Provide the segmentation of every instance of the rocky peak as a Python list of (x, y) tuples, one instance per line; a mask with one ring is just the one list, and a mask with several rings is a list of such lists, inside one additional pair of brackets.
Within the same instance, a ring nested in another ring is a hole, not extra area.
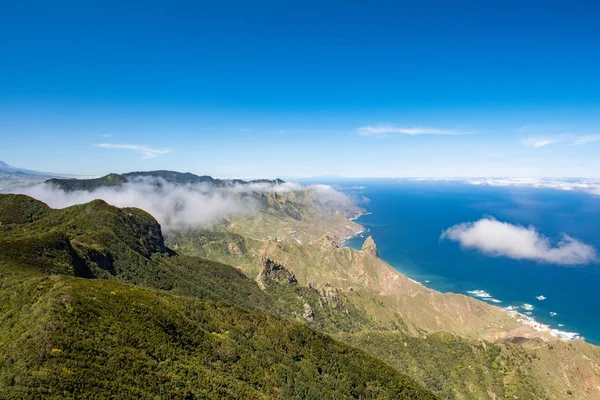
[(362, 246), (362, 251), (372, 255), (376, 257), (379, 257), (377, 247), (372, 237), (373, 236), (368, 236), (366, 240), (364, 242)]

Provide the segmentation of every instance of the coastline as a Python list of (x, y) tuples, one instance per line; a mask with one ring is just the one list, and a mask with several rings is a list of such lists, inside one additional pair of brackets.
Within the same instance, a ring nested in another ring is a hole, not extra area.
[[(507, 313), (518, 322), (523, 324), (539, 332), (546, 332), (562, 341), (581, 340), (585, 341), (585, 338), (578, 333), (566, 331), (554, 328), (550, 325), (539, 322), (530, 314), (534, 307), (529, 304), (523, 304), (522, 306), (514, 305), (510, 305), (506, 307), (502, 307), (498, 304), (503, 301), (493, 298), (487, 291), (480, 289), (474, 289), (466, 292), (468, 296), (495, 306)], [(352, 239), (363, 235), (370, 230), (361, 225), (363, 229), (349, 236), (342, 241), (342, 247), (348, 247), (347, 242)], [(432, 290), (437, 290), (422, 282), (409, 277), (402, 272), (395, 266), (384, 259), (384, 261), (390, 265), (399, 273), (405, 276), (410, 280), (422, 286)], [(355, 221), (362, 217), (373, 213), (365, 211), (349, 219)], [(522, 307), (529, 316), (516, 310)], [(450, 292), (457, 294), (464, 294), (457, 292)], [(424, 282), (429, 283), (429, 281)]]
[[(343, 239), (342, 239), (341, 243), (341, 247), (347, 247), (347, 241), (364, 234), (364, 233), (368, 232), (368, 228), (367, 230), (363, 225), (357, 224), (360, 225), (362, 229), (354, 233)], [(356, 215), (353, 217), (348, 218), (349, 221), (355, 221), (362, 216), (371, 214), (371, 212), (364, 211), (366, 212), (360, 212)]]

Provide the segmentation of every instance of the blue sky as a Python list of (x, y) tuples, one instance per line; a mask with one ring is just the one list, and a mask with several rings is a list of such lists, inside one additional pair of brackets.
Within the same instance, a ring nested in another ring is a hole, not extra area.
[(97, 2), (37, 2), (25, 1), (0, 1), (0, 160), (17, 166), (48, 171), (96, 175), (134, 170), (171, 169), (225, 177), (257, 177), (330, 175), (367, 176), (600, 176), (600, 5), (595, 1), (457, 1), (381, 2), (347, 1)]

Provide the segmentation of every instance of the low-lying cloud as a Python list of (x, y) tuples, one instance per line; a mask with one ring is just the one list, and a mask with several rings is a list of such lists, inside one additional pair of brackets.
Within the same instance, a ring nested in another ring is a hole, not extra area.
[(504, 178), (415, 178), (416, 181), (439, 181), (456, 182), (479, 186), (516, 187), (527, 187), (543, 189), (550, 189), (566, 191), (575, 191), (587, 193), (598, 196), (600, 196), (600, 179), (596, 178), (521, 178), (508, 177)]
[(216, 187), (205, 184), (174, 185), (161, 179), (139, 178), (116, 187), (102, 187), (92, 191), (79, 190), (66, 192), (54, 185), (44, 183), (32, 187), (19, 189), (19, 193), (28, 195), (44, 202), (53, 208), (61, 208), (89, 202), (96, 199), (101, 199), (112, 205), (119, 207), (136, 207), (147, 211), (157, 219), (165, 231), (204, 228), (229, 216), (250, 215), (258, 211), (260, 204), (256, 197), (242, 195), (244, 194), (273, 192), (280, 193), (307, 191), (312, 192), (315, 202), (344, 205), (350, 201), (346, 196), (329, 186), (321, 185), (304, 186), (299, 184), (286, 182), (281, 184), (261, 183)]
[(440, 239), (446, 239), (458, 242), (463, 247), (478, 250), (487, 255), (496, 257), (501, 256), (522, 260), (532, 260), (543, 263), (549, 263), (563, 265), (570, 265), (587, 264), (596, 261), (596, 250), (591, 246), (564, 234), (559, 242), (553, 245), (548, 237), (541, 235), (533, 226), (527, 227), (499, 221), (492, 218), (483, 218), (477, 221), (458, 224), (447, 229), (442, 232)]

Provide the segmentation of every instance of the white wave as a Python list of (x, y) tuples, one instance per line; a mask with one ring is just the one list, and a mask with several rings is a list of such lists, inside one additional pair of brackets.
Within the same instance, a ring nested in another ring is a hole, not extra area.
[(346, 242), (356, 237), (364, 237), (363, 234), (368, 231), (363, 229), (343, 239), (342, 244), (343, 247), (346, 246)]
[(491, 298), (492, 296), (487, 292), (481, 289), (478, 289), (469, 291), (466, 292), (476, 297), (483, 298)]
[(545, 300), (546, 298), (545, 296), (541, 295), (539, 296), (536, 297), (536, 298), (541, 301)]
[(522, 305), (522, 308), (527, 311), (532, 311), (534, 309), (533, 305), (526, 303)]
[(424, 286), (421, 282), (410, 278), (408, 278), (409, 280), (419, 285)]
[(555, 312), (550, 312), (550, 316), (554, 317), (555, 316), (558, 314)]
[(370, 212), (361, 212), (363, 213), (359, 213), (353, 217), (352, 217), (348, 219), (352, 221), (356, 220), (362, 216), (369, 215), (373, 214)]
[(480, 289), (475, 289), (477, 290), (467, 291), (467, 293), (468, 293), (475, 297), (477, 297), (485, 301), (496, 303), (501, 303), (501, 301), (496, 299), (491, 296), (491, 294), (485, 291)]
[[(551, 335), (560, 339), (566, 341), (577, 339), (585, 339), (578, 334), (580, 333), (573, 332), (569, 332), (556, 329), (552, 328), (548, 325), (543, 324), (538, 322), (532, 317), (519, 313), (515, 311), (505, 309), (511, 317), (515, 318), (517, 321), (534, 329), (537, 331), (547, 332)], [(562, 324), (558, 324), (559, 327), (565, 326)]]

